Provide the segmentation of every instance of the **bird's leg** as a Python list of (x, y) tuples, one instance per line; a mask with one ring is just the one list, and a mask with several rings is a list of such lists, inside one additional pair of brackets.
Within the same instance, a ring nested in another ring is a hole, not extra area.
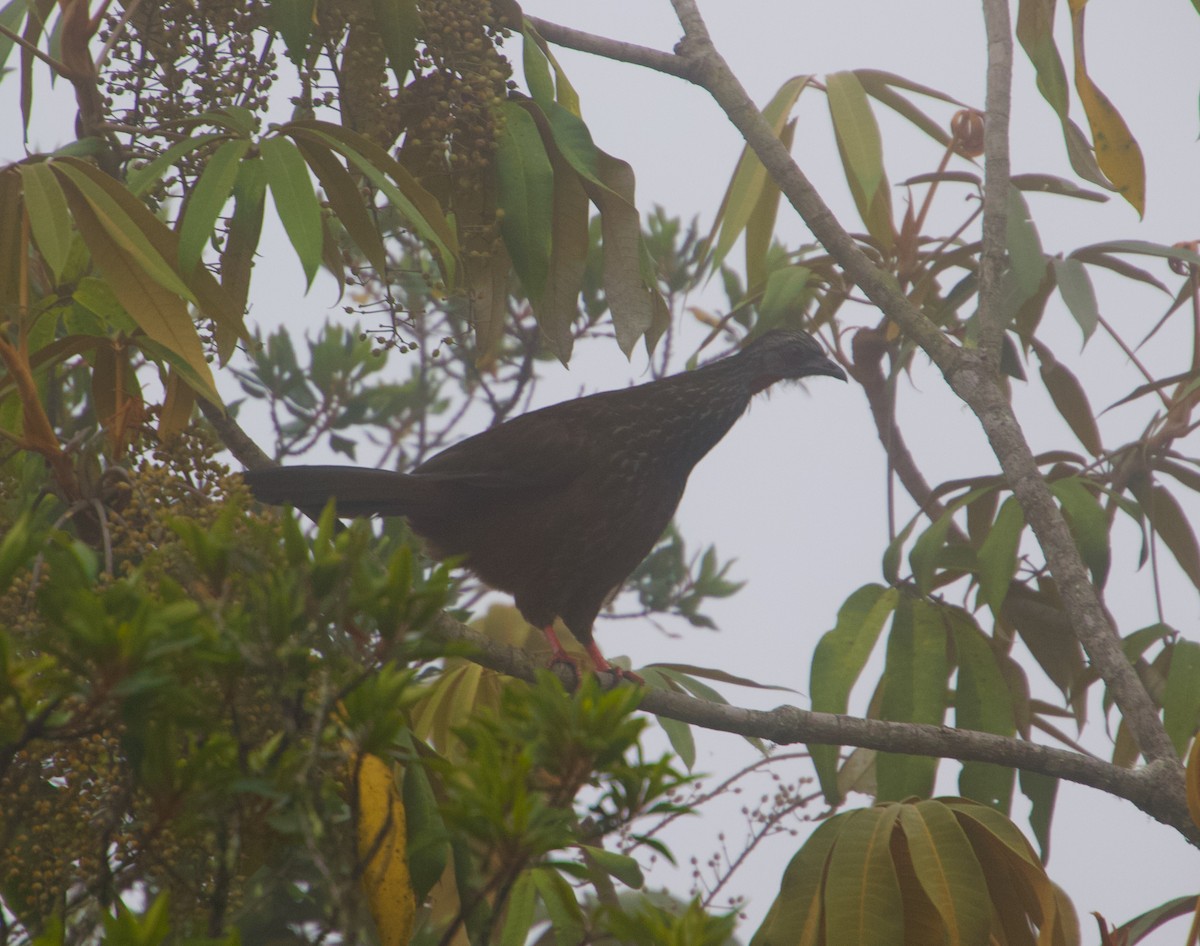
[(611, 672), (617, 680), (624, 679), (639, 684), (646, 683), (642, 677), (634, 672), (612, 664), (602, 655), (594, 641), (590, 641), (585, 647), (597, 671)]
[[(611, 664), (602, 654), (593, 640), (586, 645), (586, 650), (594, 665), (595, 671), (611, 673), (617, 681), (624, 679), (640, 684), (644, 684), (644, 680), (640, 675)], [(559, 640), (553, 625), (547, 625), (542, 629), (552, 653), (550, 664), (563, 662), (575, 669), (578, 678), (579, 670), (578, 661), (565, 650)]]
[(542, 629), (552, 654), (551, 663), (563, 662), (571, 665), (578, 671), (578, 661), (564, 649), (558, 637), (554, 627), (552, 623)]

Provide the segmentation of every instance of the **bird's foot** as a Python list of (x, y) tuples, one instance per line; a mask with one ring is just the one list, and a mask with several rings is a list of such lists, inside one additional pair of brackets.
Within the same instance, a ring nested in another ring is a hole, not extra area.
[[(562, 646), (552, 625), (542, 629), (552, 652), (550, 663), (552, 669), (559, 665), (568, 665), (571, 671), (565, 673), (556, 673), (568, 688), (573, 689), (572, 683), (576, 685), (582, 678), (582, 672), (578, 660), (567, 652)], [(587, 652), (593, 664), (594, 672), (598, 674), (612, 674), (614, 686), (623, 680), (640, 685), (645, 685), (644, 679), (634, 672), (612, 664), (603, 656), (594, 642), (586, 644)]]
[(645, 680), (635, 672), (610, 663), (600, 652), (594, 641), (587, 644), (587, 652), (591, 658), (597, 672), (605, 672), (613, 674), (615, 682), (619, 682), (623, 680), (640, 685), (645, 685)]

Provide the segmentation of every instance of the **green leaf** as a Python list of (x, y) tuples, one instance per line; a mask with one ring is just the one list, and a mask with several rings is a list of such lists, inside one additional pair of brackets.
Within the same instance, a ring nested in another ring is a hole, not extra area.
[(1130, 486), (1155, 531), (1167, 546), (1184, 572), (1196, 587), (1200, 589), (1200, 552), (1195, 535), (1183, 510), (1173, 495), (1165, 487), (1150, 482), (1147, 477), (1134, 477), (1130, 482)]
[[(848, 710), (849, 695), (876, 643), (884, 623), (899, 601), (899, 590), (871, 583), (858, 589), (840, 607), (834, 628), (822, 636), (813, 654), (810, 683), (811, 703), (813, 711), (843, 714)], [(809, 749), (825, 795), (831, 806), (841, 801), (837, 785), (838, 746), (810, 745)]]
[(585, 845), (581, 845), (581, 849), (599, 866), (608, 873), (633, 889), (641, 889), (644, 884), (644, 878), (640, 866), (635, 858), (602, 848)]
[[(403, 773), (402, 796), (405, 813), (408, 860), (412, 887), (418, 904), (424, 901), (429, 892), (442, 877), (449, 857), (449, 847), (446, 841), (444, 825), (436, 797), (425, 767), (418, 759), (405, 764)], [(405, 738), (411, 748), (414, 741), (410, 735)]]
[(56, 279), (60, 279), (67, 262), (73, 233), (67, 201), (54, 173), (43, 161), (18, 165), (23, 187), (24, 201), (33, 236), (42, 255)]
[(524, 946), (535, 917), (536, 891), (532, 872), (523, 873), (513, 886), (507, 902), (507, 912), (500, 939), (500, 946)]
[(522, 43), (523, 57), (523, 68), (526, 84), (534, 101), (544, 108), (548, 104), (554, 102), (554, 83), (551, 77), (549, 62), (545, 52), (526, 32)]
[(1163, 723), (1178, 753), (1183, 757), (1188, 745), (1200, 724), (1200, 643), (1178, 638), (1172, 647), (1169, 671), (1163, 698)]
[(848, 158), (846, 170), (848, 179), (853, 180), (869, 202), (884, 182), (881, 139), (878, 127), (860, 80), (852, 72), (838, 72), (827, 76), (827, 91), (829, 107), (836, 134)]
[(1100, 456), (1103, 451), (1100, 433), (1085, 390), (1074, 374), (1054, 358), (1053, 354), (1041, 343), (1035, 339), (1032, 343), (1041, 363), (1040, 374), (1056, 408), (1085, 448), (1094, 456)]
[(692, 771), (696, 757), (695, 739), (690, 725), (668, 717), (656, 716), (657, 721), (667, 735), (672, 748), (688, 770)]
[[(32, 517), (27, 513), (23, 513), (11, 524), (0, 539), (0, 594), (6, 593), (14, 576), (26, 567), (43, 542), (45, 535), (42, 528), (34, 526)], [(3, 668), (3, 650), (0, 646), (0, 672)], [(9, 684), (6, 678), (3, 685), (6, 689)]]
[(148, 163), (130, 172), (126, 178), (127, 187), (133, 195), (141, 196), (155, 183), (160, 179), (166, 171), (184, 157), (210, 142), (228, 137), (221, 133), (206, 133), (179, 141)]
[(1017, 38), (1036, 71), (1036, 83), (1039, 90), (1062, 120), (1067, 118), (1069, 105), (1069, 89), (1065, 67), (1055, 44), (1053, 33), (1053, 19), (1055, 0), (1020, 0), (1018, 11), (1016, 30)]
[(458, 249), (457, 235), (436, 199), (401, 165), (382, 148), (367, 138), (340, 126), (318, 121), (295, 121), (283, 127), (283, 131), (294, 138), (305, 137), (331, 148), (346, 157), (390, 202), (434, 252), (448, 284), (453, 284), (456, 270)]
[(1098, 325), (1099, 311), (1094, 288), (1083, 264), (1075, 259), (1056, 259), (1052, 260), (1059, 290), (1066, 305), (1083, 332), (1084, 344), (1089, 340)]
[(914, 544), (909, 557), (914, 582), (922, 593), (929, 593), (933, 588), (937, 566), (942, 562), (946, 537), (957, 511), (994, 489), (994, 485), (989, 484), (972, 489), (949, 504), (940, 516), (918, 538)]
[[(91, 209), (92, 217), (108, 236), (107, 241), (134, 266), (171, 293), (192, 302), (198, 301), (172, 264), (152, 242), (114, 193), (114, 189), (122, 189), (120, 184), (93, 167), (77, 159), (63, 158), (49, 162), (55, 171), (70, 182)], [(91, 239), (84, 235), (89, 248), (95, 255), (100, 233), (93, 230)], [(141, 206), (139, 212), (150, 218), (149, 211)], [(165, 230), (160, 222), (151, 217), (155, 224)]]
[(1093, 492), (1087, 488), (1081, 478), (1069, 477), (1053, 481), (1049, 485), (1052, 492), (1061, 505), (1080, 554), (1091, 573), (1097, 587), (1104, 588), (1111, 560), (1108, 517)]
[[(747, 225), (765, 189), (772, 186), (765, 169), (752, 149), (745, 145), (715, 218), (712, 231), (705, 240), (705, 248), (712, 248), (709, 266), (716, 271)], [(775, 134), (781, 137), (788, 122), (788, 118), (799, 96), (812, 80), (811, 75), (792, 76), (780, 87), (762, 112)]]
[(269, 0), (270, 20), (272, 26), (283, 38), (289, 59), (298, 64), (303, 63), (306, 58), (315, 15), (316, 0)]
[(882, 143), (877, 123), (864, 90), (857, 76), (851, 72), (839, 72), (827, 76), (827, 97), (840, 156), (849, 186), (860, 216), (872, 237), (884, 248), (892, 247), (895, 236), (892, 218), (890, 189), (883, 166)]
[(259, 146), (277, 213), (300, 260), (306, 277), (309, 288), (321, 263), (323, 242), (321, 212), (306, 163), (294, 143), (282, 136), (263, 139)]
[(379, 274), (387, 269), (387, 256), (379, 230), (368, 209), (360, 189), (345, 168), (334, 156), (329, 148), (305, 138), (298, 138), (296, 144), (308, 165), (316, 175), (334, 213), (356, 245)]
[(1014, 274), (1025, 298), (1032, 297), (1040, 286), (1047, 267), (1047, 262), (1037, 230), (1032, 220), (1028, 205), (1019, 189), (1010, 185), (1008, 192), (1007, 213), (1007, 246)]
[[(888, 641), (879, 718), (901, 722), (915, 722), (939, 725), (943, 722), (947, 703), (948, 664), (946, 647), (947, 637), (939, 606), (926, 600), (902, 597), (895, 611)], [(932, 794), (937, 763), (934, 758), (881, 752), (876, 761), (878, 801), (901, 800), (912, 795), (927, 797)]]
[(1049, 860), (1051, 837), (1051, 824), (1059, 782), (1057, 778), (1021, 769), (1019, 776), (1020, 790), (1031, 801), (1031, 810), (1028, 818), (1039, 845), (1041, 860), (1044, 864)]
[(998, 616), (1017, 568), (1017, 555), (1025, 523), (1023, 512), (1016, 498), (1010, 496), (1002, 505), (976, 556), (977, 570), (981, 596), (991, 609), (994, 615)]
[(240, 163), (251, 143), (245, 139), (233, 139), (222, 144), (208, 160), (188, 198), (180, 227), (179, 254), (180, 270), (188, 276), (193, 272), (201, 259), (205, 247), (211, 239), (217, 218), (230, 197), (237, 179)]
[(389, 64), (398, 86), (404, 87), (405, 79), (413, 64), (417, 40), (422, 24), (415, 0), (372, 0), (375, 17)]
[[(958, 609), (946, 608), (943, 613), (947, 617), (953, 634), (958, 667), (954, 701), (956, 726), (961, 729), (1011, 736), (1016, 731), (1010, 692), (991, 644), (970, 615)], [(969, 761), (963, 763), (959, 781), (960, 792), (965, 796), (996, 808), (1007, 814), (1011, 807), (1014, 773), (1013, 769), (995, 764)]]
[(496, 144), (497, 201), (501, 214), (500, 227), (508, 252), (523, 288), (531, 300), (540, 300), (545, 288), (550, 259), (553, 216), (554, 173), (536, 123), (521, 104), (506, 101), (502, 109), (503, 125)]
[[(780, 187), (768, 176), (764, 183), (745, 226), (745, 237), (744, 241), (747, 285), (752, 293), (767, 282), (767, 270), (781, 195)], [(793, 119), (787, 123), (779, 134), (780, 141), (790, 153), (798, 120)]]
[(578, 118), (581, 114), (578, 94), (566, 75), (550, 46), (526, 18), (523, 24), (524, 42), (535, 44), (547, 60), (553, 69), (555, 80), (555, 101)]
[[(261, 234), (266, 198), (266, 173), (263, 160), (256, 158), (241, 162), (233, 191), (234, 209), (229, 221), (227, 238), (220, 257), (220, 271), (222, 284), (234, 298), (238, 311), (244, 311), (248, 297), (253, 265)], [(226, 359), (234, 340), (228, 333), (219, 329), (216, 335), (218, 350)]]
[(899, 573), (904, 545), (914, 529), (921, 514), (917, 513), (886, 547), (881, 563), (881, 569), (884, 579), (890, 585), (898, 585), (900, 581)]
[(610, 310), (619, 347), (628, 357), (636, 343), (654, 327), (663, 302), (652, 278), (648, 280), (643, 264), (648, 260), (640, 228), (640, 219), (634, 199), (635, 179), (631, 165), (600, 151), (597, 168), (601, 186), (584, 181), (583, 185), (590, 198), (600, 209), (603, 246), (603, 287)]
[[(124, 247), (109, 238), (110, 233), (81, 194), (68, 192), (68, 199), (77, 225), (95, 261), (127, 313), (147, 335), (150, 342), (159, 344), (170, 354), (177, 367), (188, 368), (186, 376), (195, 380), (198, 393), (216, 404), (221, 404), (195, 327), (181, 298), (154, 279)], [(129, 226), (141, 236), (142, 232), (132, 222)]]
[(555, 934), (556, 942), (576, 943), (582, 940), (584, 930), (582, 913), (572, 888), (560, 874), (548, 867), (540, 867), (531, 871), (534, 883), (550, 918)]
[(813, 293), (807, 288), (812, 274), (809, 268), (797, 265), (784, 267), (776, 270), (768, 276), (763, 297), (758, 307), (760, 315), (767, 324), (776, 324), (785, 315), (802, 311)]
[[(0, 11), (0, 24), (11, 32), (16, 33), (28, 10), (28, 0), (10, 0)], [(3, 74), (5, 65), (14, 46), (14, 42), (8, 35), (0, 34), (0, 78)]]

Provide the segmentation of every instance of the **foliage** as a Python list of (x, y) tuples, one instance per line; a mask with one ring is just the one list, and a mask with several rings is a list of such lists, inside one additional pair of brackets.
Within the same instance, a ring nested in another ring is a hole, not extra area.
[[(0, 71), (16, 49), (22, 129), (28, 129), (45, 62), (76, 94), (78, 141), (0, 168), (0, 458), (0, 833), (2, 935), (14, 943), (309, 940), (521, 943), (545, 921), (555, 942), (725, 943), (736, 922), (709, 897), (672, 905), (617, 894), (615, 883), (642, 888), (642, 859), (672, 856), (657, 831), (732, 787), (743, 772), (704, 795), (669, 757), (649, 754), (636, 691), (508, 682), (436, 633), (448, 603), (468, 614), (483, 591), (423, 562), (403, 526), (338, 528), (328, 511), (309, 538), (295, 521), (256, 514), (213, 452), (261, 463), (219, 408), (222, 373), (241, 382), (241, 415), (269, 414), (277, 460), (323, 446), (355, 459), (367, 440), (387, 465), (409, 466), (486, 422), (499, 423), (528, 405), (540, 371), (584, 340), (610, 334), (627, 354), (644, 339), (656, 374), (668, 369), (686, 295), (717, 275), (725, 298), (687, 308), (708, 338), (729, 347), (775, 326), (818, 332), (866, 396), (892, 478), (908, 498), (891, 504), (880, 575), (844, 579), (853, 590), (812, 656), (811, 708), (845, 715), (868, 667), (878, 667), (864, 715), (886, 723), (939, 725), (1082, 751), (1061, 725), (1086, 726), (1089, 695), (1101, 678), (1114, 770), (1191, 755), (1185, 793), (1197, 826), (1200, 645), (1177, 631), (1157, 599), (1139, 629), (1113, 629), (1169, 747), (1156, 758), (1131, 722), (1113, 671), (1076, 637), (1081, 604), (1047, 548), (1045, 518), (1061, 517), (1097, 597), (1120, 568), (1121, 529), (1130, 527), (1156, 590), (1168, 577), (1200, 588), (1200, 547), (1188, 511), (1200, 489), (1200, 459), (1185, 452), (1200, 397), (1200, 254), (1131, 238), (1049, 250), (1037, 224), (1051, 200), (1083, 216), (1114, 193), (1142, 213), (1146, 166), (1129, 126), (1086, 69), (1083, 2), (1067, 5), (1075, 60), (1072, 85), (1056, 44), (1051, 0), (1021, 0), (1014, 33), (1060, 126), (1073, 180), (1030, 168), (986, 184), (979, 169), (989, 118), (952, 94), (871, 68), (787, 79), (761, 112), (775, 139), (790, 147), (800, 128), (799, 97), (823, 96), (861, 233), (789, 247), (778, 240), (780, 198), (794, 183), (748, 144), (707, 236), (658, 209), (641, 225), (630, 166), (594, 142), (578, 95), (539, 28), (510, 0), (368, 0), (129, 4), (12, 0), (0, 10)], [(1074, 911), (1046, 875), (1057, 778), (995, 762), (961, 761), (958, 799), (930, 800), (941, 758), (812, 744), (809, 750), (829, 814), (796, 854), (755, 942), (886, 941), (1077, 941)], [(926, 458), (908, 449), (904, 378), (922, 371), (929, 343), (900, 312), (859, 309), (853, 251), (958, 353), (987, 349), (989, 323), (1000, 326), (998, 400), (1019, 384), (1040, 388), (1072, 439), (1033, 457), (1046, 509), (992, 468), (931, 486)], [(244, 323), (260, 241), (269, 195), (308, 286), (322, 268), (336, 278), (360, 329), (329, 325), (304, 345), (286, 328), (263, 337)], [(714, 548), (692, 557), (673, 528), (629, 582), (638, 617), (712, 626), (705, 604), (740, 589)], [(1129, 324), (1103, 316), (1096, 274), (1164, 295), (1159, 325), (1185, 339), (1162, 371), (1142, 364)], [(922, 171), (892, 185), (881, 104), (932, 141)], [(1107, 335), (1140, 374), (1121, 391), (1093, 386), (1072, 348)], [(722, 704), (707, 681), (749, 683), (710, 668), (673, 665), (645, 669), (651, 688)], [(538, 641), (509, 609), (493, 608), (477, 624), (491, 636), (537, 655)], [(1118, 929), (1131, 943), (1196, 902), (1169, 901)], [(689, 771), (697, 755), (691, 727), (660, 716), (672, 748)], [(1007, 819), (1018, 790), (1028, 798), (1040, 859)], [(772, 829), (816, 799), (783, 790), (762, 818)], [(853, 791), (874, 796), (876, 806), (835, 813)], [(1115, 408), (1142, 431), (1132, 439), (1116, 434)], [(199, 406), (224, 441), (218, 446), (194, 419)], [(1087, 134), (1070, 119), (1073, 97), (1087, 118)], [(510, 60), (519, 33), (522, 80)]]

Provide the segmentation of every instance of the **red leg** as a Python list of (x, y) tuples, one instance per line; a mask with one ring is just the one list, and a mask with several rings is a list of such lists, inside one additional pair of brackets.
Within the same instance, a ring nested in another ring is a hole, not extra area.
[(552, 652), (551, 663), (564, 662), (570, 664), (578, 670), (578, 661), (565, 650), (558, 638), (557, 634), (553, 625), (548, 625), (543, 628), (543, 632)]
[(640, 675), (612, 664), (602, 655), (594, 641), (592, 641), (586, 647), (587, 652), (591, 658), (596, 670), (611, 672), (618, 680), (625, 679), (638, 684), (645, 684), (644, 680)]
[[(596, 671), (612, 673), (617, 680), (624, 679), (640, 684), (644, 684), (644, 679), (634, 672), (613, 665), (602, 655), (594, 641), (585, 646)], [(577, 660), (565, 651), (552, 624), (542, 629), (552, 653), (551, 663), (564, 662), (570, 664), (578, 673), (579, 669)]]

